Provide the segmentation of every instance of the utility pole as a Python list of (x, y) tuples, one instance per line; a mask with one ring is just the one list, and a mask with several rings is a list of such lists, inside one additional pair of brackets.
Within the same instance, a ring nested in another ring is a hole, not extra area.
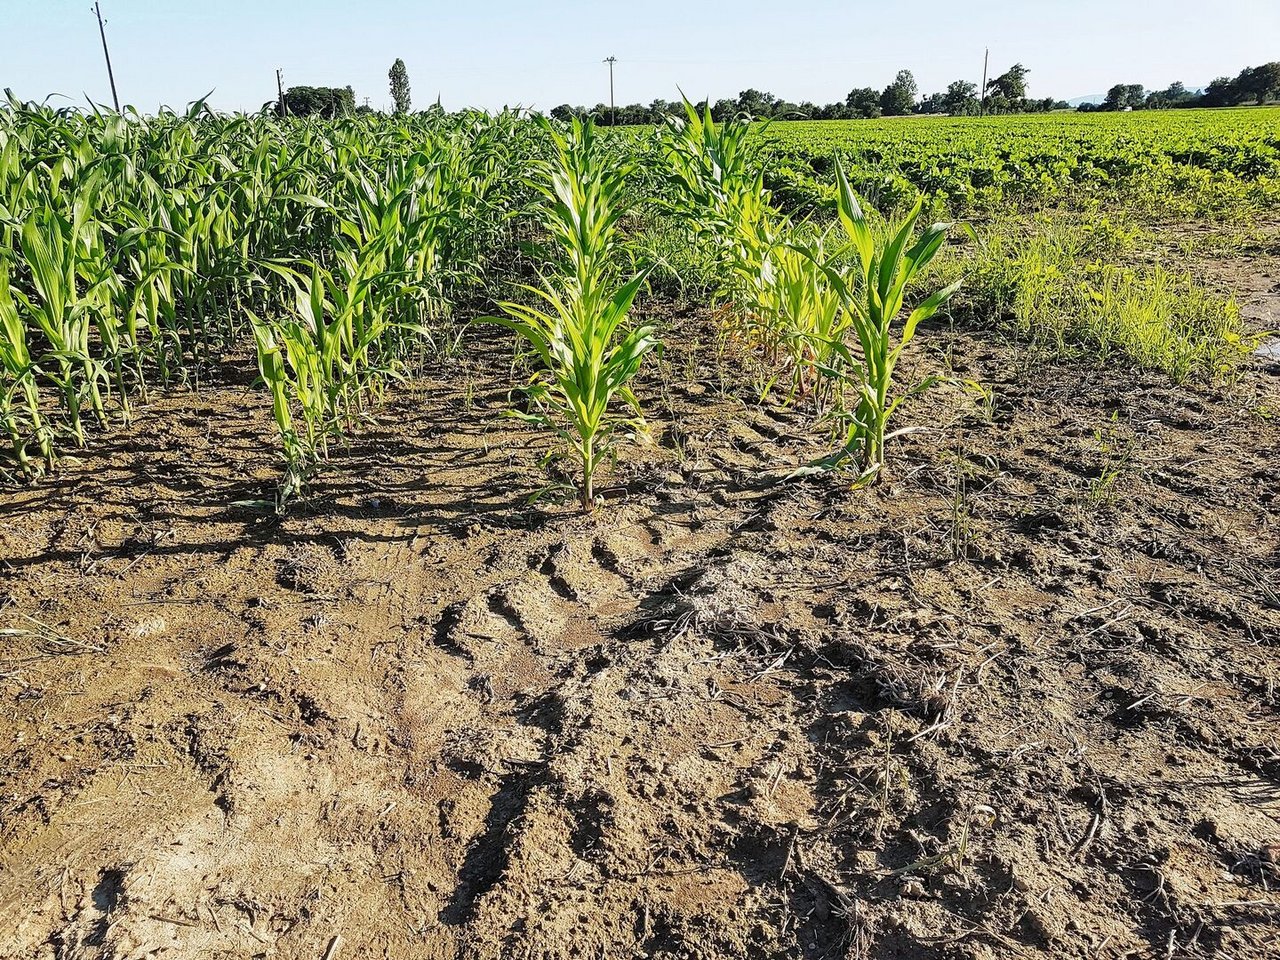
[(611, 125), (616, 125), (617, 118), (614, 91), (614, 65), (617, 61), (616, 57), (611, 55), (603, 61), (609, 65), (610, 83), (610, 99)]
[(95, 0), (94, 11), (97, 17), (106, 64), (116, 112), (120, 113), (120, 104), (116, 88), (113, 71), (106, 39), (104, 23), (101, 14), (99, 3)]
[(276, 71), (278, 91), (278, 113), (283, 119), (287, 114), (287, 108), (283, 94), (282, 79), (282, 72), (278, 67)]
[(984, 115), (985, 109), (985, 102), (987, 94), (987, 82), (989, 58), (989, 47), (984, 51), (984, 62), (981, 94), (980, 107), (980, 117)]

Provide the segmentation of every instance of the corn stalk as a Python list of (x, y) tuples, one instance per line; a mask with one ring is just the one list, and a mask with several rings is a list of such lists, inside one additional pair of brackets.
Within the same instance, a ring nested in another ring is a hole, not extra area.
[[(624, 211), (622, 192), (629, 167), (606, 155), (597, 140), (594, 125), (574, 120), (567, 137), (545, 122), (556, 149), (554, 160), (541, 166), (545, 179), (539, 186), (548, 201), (543, 222), (561, 254), (553, 273), (544, 277), (541, 287), (521, 287), (535, 298), (535, 304), (501, 303), (506, 316), (487, 318), (512, 329), (532, 347), (543, 365), (525, 390), (533, 412), (513, 411), (513, 415), (551, 430), (567, 444), (581, 466), (580, 501), (584, 512), (595, 506), (595, 477), (601, 460), (611, 452), (620, 429), (642, 425), (640, 404), (628, 385), (638, 371), (645, 356), (659, 346), (653, 327), (645, 323), (627, 330), (627, 317), (647, 272), (643, 272), (620, 284), (615, 280), (618, 222)], [(631, 412), (621, 416), (611, 408), (616, 398)]]
[(869, 224), (860, 201), (837, 164), (839, 221), (856, 255), (853, 267), (843, 268), (834, 262), (823, 263), (823, 272), (839, 295), (856, 343), (852, 345), (844, 335), (824, 341), (836, 361), (823, 371), (857, 395), (857, 405), (841, 414), (846, 424), (842, 448), (818, 467), (829, 470), (854, 459), (860, 468), (859, 483), (873, 482), (883, 475), (885, 442), (899, 434), (887, 432), (888, 423), (901, 404), (939, 382), (937, 377), (928, 377), (906, 390), (895, 390), (894, 372), (904, 350), (913, 341), (920, 323), (934, 315), (959, 289), (960, 280), (931, 294), (902, 320), (905, 296), (911, 284), (942, 247), (951, 224), (934, 223), (916, 235), (916, 226), (923, 209), (923, 198), (919, 198), (909, 213), (879, 238)]

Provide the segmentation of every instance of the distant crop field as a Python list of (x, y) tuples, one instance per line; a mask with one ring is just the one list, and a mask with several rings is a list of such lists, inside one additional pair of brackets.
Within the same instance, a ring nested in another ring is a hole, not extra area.
[(825, 195), (822, 187), (833, 183), (833, 160), (839, 155), (865, 187), (897, 199), (918, 190), (943, 198), (953, 209), (964, 211), (1009, 201), (1047, 203), (1096, 195), (1157, 208), (1172, 198), (1187, 198), (1186, 212), (1234, 212), (1280, 203), (1280, 107), (1226, 109), (1198, 109), (1132, 113), (1064, 113), (985, 117), (904, 117), (873, 120), (785, 121), (759, 126), (771, 160), (769, 180), (784, 199), (801, 206)]

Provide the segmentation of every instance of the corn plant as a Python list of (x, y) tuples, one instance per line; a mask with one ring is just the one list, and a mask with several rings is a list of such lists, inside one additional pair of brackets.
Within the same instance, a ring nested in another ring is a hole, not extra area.
[[(731, 330), (742, 335), (760, 351), (767, 366), (783, 366), (791, 381), (789, 399), (809, 395), (822, 410), (834, 388), (819, 372), (832, 364), (833, 343), (840, 338), (844, 315), (839, 296), (824, 275), (821, 237), (806, 254), (791, 242), (796, 228), (772, 206), (770, 192), (764, 187), (764, 169), (751, 138), (751, 124), (740, 120), (715, 121), (708, 108), (702, 115), (686, 100), (684, 117), (669, 118), (663, 144), (677, 199), (673, 206), (689, 226), (696, 242), (712, 250), (722, 272), (718, 294), (732, 305)], [(766, 396), (779, 376), (769, 374), (762, 392)]]
[(935, 256), (945, 240), (951, 224), (935, 223), (916, 236), (916, 226), (923, 209), (923, 198), (918, 199), (911, 211), (881, 238), (873, 230), (841, 167), (837, 165), (839, 221), (855, 253), (853, 266), (845, 270), (830, 262), (822, 269), (840, 297), (856, 342), (856, 348), (843, 336), (825, 341), (835, 361), (824, 371), (857, 395), (857, 403), (841, 415), (845, 423), (843, 447), (820, 466), (828, 470), (855, 458), (861, 471), (859, 482), (875, 481), (883, 474), (885, 442), (898, 434), (887, 432), (888, 423), (902, 403), (939, 382), (932, 376), (904, 390), (895, 390), (894, 372), (904, 350), (913, 341), (919, 324), (935, 314), (959, 288), (960, 280), (931, 294), (902, 320), (906, 293), (917, 276)]
[(145, 398), (147, 389), (144, 360), (154, 361), (163, 383), (169, 383), (172, 368), (181, 364), (181, 346), (177, 332), (176, 303), (172, 274), (179, 267), (168, 258), (169, 237), (164, 226), (152, 226), (151, 211), (126, 209), (127, 222), (135, 225), (127, 229), (121, 240), (119, 254), (123, 261), (122, 271), (128, 279), (118, 287), (116, 311), (122, 318), (124, 347), (132, 362), (134, 383)]
[[(280, 435), (286, 464), (285, 473), (279, 488), (279, 502), (281, 506), (303, 486), (309, 469), (316, 459), (315, 425), (320, 421), (322, 405), (316, 403), (308, 373), (314, 364), (314, 357), (294, 358), (302, 372), (296, 370), (291, 376), (284, 346), (276, 337), (276, 328), (251, 316), (260, 373), (272, 397), (273, 416)], [(305, 436), (300, 436), (295, 427), (292, 412), (292, 404), (295, 400), (302, 405), (307, 431)]]
[[(686, 99), (684, 117), (674, 116), (667, 118), (662, 146), (676, 191), (673, 206), (688, 217), (691, 225), (709, 243), (734, 244), (737, 225), (756, 221), (765, 211), (769, 197), (763, 186), (763, 169), (759, 163), (757, 152), (750, 140), (751, 128), (748, 122), (729, 119), (714, 121), (709, 105), (702, 114)], [(734, 229), (727, 235), (717, 229), (726, 225)]]
[(86, 445), (80, 412), (86, 394), (101, 425), (107, 422), (102, 391), (107, 372), (90, 350), (90, 327), (102, 308), (99, 285), (85, 286), (81, 281), (81, 270), (94, 228), (88, 193), (75, 196), (70, 219), (47, 203), (24, 223), (18, 239), (20, 250), (30, 270), (34, 296), (18, 288), (14, 293), (19, 305), (47, 342), (51, 350), (38, 361), (42, 368), (48, 360), (48, 376), (58, 386), (78, 446)]
[[(199, 383), (203, 370), (256, 335), (249, 316), (266, 319), (288, 375), (288, 333), (302, 362), (301, 335), (282, 326), (291, 320), (312, 337), (315, 330), (298, 310), (290, 283), (261, 264), (309, 273), (313, 262), (324, 271), (326, 326), (339, 320), (352, 330), (339, 354), (337, 416), (340, 427), (378, 394), (387, 370), (428, 349), (453, 349), (460, 335), (450, 313), (459, 297), (487, 298), (490, 270), (512, 259), (511, 213), (526, 204), (528, 191), (519, 174), (537, 129), (515, 112), (448, 116), (439, 110), (389, 123), (361, 118), (280, 122), (264, 117), (218, 117), (198, 102), (182, 114), (164, 110), (154, 116), (59, 110), (7, 96), (0, 102), (0, 259), (8, 268), (4, 381), (5, 421), (0, 424), (0, 443), (8, 451), (16, 441), (32, 470), (36, 445), (52, 454), (67, 437), (84, 444), (89, 408), (101, 426), (124, 417), (151, 380)], [(304, 416), (294, 400), (297, 432), (305, 436)], [(24, 400), (28, 388), (47, 402), (42, 406)], [(382, 330), (375, 341), (363, 336), (369, 327)]]
[(27, 341), (26, 328), (19, 314), (10, 289), (8, 268), (0, 262), (0, 375), (0, 421), (9, 437), (13, 457), (23, 475), (30, 476), (37, 472), (26, 450), (34, 439), (47, 466), (52, 467), (53, 456), (51, 442), (40, 415), (38, 389), (35, 376), (36, 371)]
[[(530, 345), (543, 365), (525, 390), (533, 412), (513, 412), (516, 416), (549, 429), (566, 442), (581, 467), (580, 502), (585, 512), (595, 505), (595, 476), (601, 459), (609, 455), (621, 429), (642, 423), (639, 404), (629, 385), (647, 354), (659, 346), (653, 327), (644, 323), (627, 330), (628, 313), (645, 278), (644, 271), (623, 283), (616, 282), (617, 224), (624, 211), (622, 192), (629, 167), (606, 155), (597, 140), (594, 125), (574, 119), (567, 137), (544, 121), (555, 148), (554, 160), (541, 166), (546, 179), (538, 186), (548, 201), (544, 223), (561, 256), (540, 287), (521, 286), (537, 300), (533, 305), (510, 302), (500, 304), (506, 316), (487, 318), (511, 329)], [(631, 412), (620, 416), (612, 407), (617, 399)]]
[[(299, 491), (316, 465), (328, 456), (328, 439), (348, 434), (367, 396), (380, 390), (383, 379), (396, 375), (395, 365), (377, 366), (370, 351), (391, 325), (373, 298), (373, 291), (385, 276), (349, 257), (339, 262), (351, 272), (337, 275), (315, 264), (309, 276), (277, 265), (271, 268), (294, 286), (295, 300), (292, 317), (268, 322), (250, 313), (261, 375), (272, 396), (273, 412), (285, 455), (286, 469), (280, 492), (280, 504)], [(299, 411), (302, 426), (299, 430), (291, 408)]]
[(764, 288), (768, 295), (765, 305), (776, 319), (772, 334), (785, 354), (791, 369), (791, 398), (811, 396), (818, 410), (822, 411), (832, 400), (839, 403), (838, 381), (823, 375), (823, 371), (833, 369), (839, 359), (835, 344), (841, 343), (850, 321), (837, 288), (828, 280), (823, 266), (828, 260), (823, 236), (803, 248), (786, 245), (774, 246), (767, 259)]
[(702, 115), (686, 98), (684, 117), (669, 117), (661, 144), (674, 190), (672, 208), (688, 226), (694, 241), (712, 250), (724, 274), (721, 293), (742, 310), (759, 318), (769, 313), (758, 308), (765, 261), (778, 233), (773, 223), (776, 216), (763, 182), (764, 172), (750, 138), (750, 123), (730, 119), (715, 121), (708, 106)]

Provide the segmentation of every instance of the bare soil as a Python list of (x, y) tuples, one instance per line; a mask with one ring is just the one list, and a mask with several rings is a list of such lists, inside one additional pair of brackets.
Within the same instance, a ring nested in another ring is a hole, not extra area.
[(1234, 389), (1175, 388), (1154, 374), (1046, 362), (986, 331), (930, 330), (910, 372), (944, 372), (990, 385), (992, 401), (944, 386), (906, 410), (903, 422), (929, 427), (898, 442), (887, 482), (856, 492), (840, 477), (777, 485), (767, 475), (822, 453), (824, 437), (805, 410), (759, 403), (738, 360), (706, 360), (716, 332), (700, 315), (676, 316), (666, 360), (642, 385), (655, 442), (624, 448), (600, 509), (585, 517), (554, 495), (527, 502), (547, 481), (544, 438), (504, 417), (511, 360), (495, 343), (400, 390), (282, 519), (258, 505), (277, 477), (268, 406), (247, 361), (228, 361), (219, 382), (158, 398), (50, 480), (0, 496), (0, 766), (0, 958), (709, 958), (1276, 957), (1280, 929), (1280, 372), (1259, 359)]

